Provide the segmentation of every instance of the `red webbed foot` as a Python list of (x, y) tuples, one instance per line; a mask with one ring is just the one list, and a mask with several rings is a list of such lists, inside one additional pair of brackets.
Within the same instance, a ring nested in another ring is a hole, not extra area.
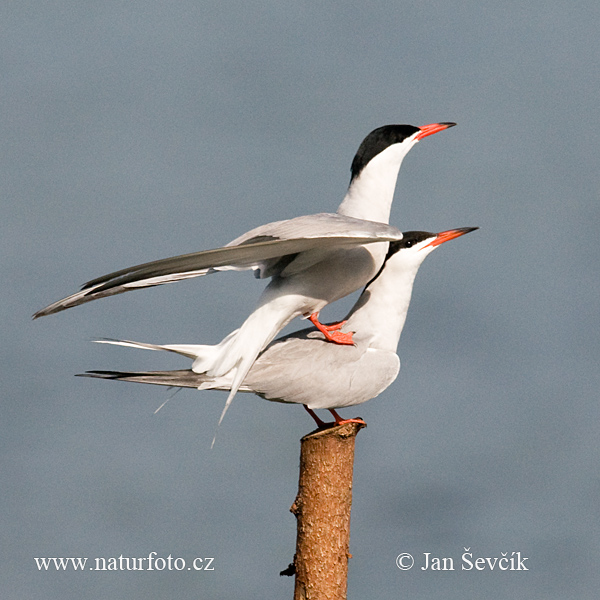
[(319, 429), (325, 429), (330, 428), (336, 426), (343, 425), (347, 423), (355, 423), (360, 424), (366, 426), (366, 422), (362, 419), (358, 418), (354, 419), (343, 419), (338, 415), (336, 411), (332, 409), (328, 409), (333, 416), (335, 420), (333, 423), (327, 423), (321, 420), (316, 414), (316, 413), (305, 405), (303, 405), (305, 409), (311, 416), (315, 421)]
[(357, 423), (366, 426), (366, 422), (361, 418), (347, 419), (342, 419), (337, 413), (334, 409), (328, 409), (333, 416), (335, 420), (335, 425), (337, 426), (342, 425), (348, 423)]
[(319, 322), (318, 317), (318, 313), (314, 313), (309, 316), (309, 320), (323, 333), (327, 341), (342, 345), (354, 345), (353, 338), (353, 332), (349, 332), (345, 333), (338, 330), (347, 322), (345, 321), (329, 325), (324, 325)]

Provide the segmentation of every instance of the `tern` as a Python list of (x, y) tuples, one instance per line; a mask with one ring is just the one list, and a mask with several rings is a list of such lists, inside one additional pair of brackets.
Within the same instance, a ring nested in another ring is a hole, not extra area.
[[(342, 330), (353, 331), (354, 345), (341, 345), (328, 343), (323, 332), (310, 328), (282, 337), (269, 344), (252, 365), (239, 388), (240, 392), (251, 392), (269, 401), (304, 405), (319, 427), (327, 426), (313, 411), (317, 409), (329, 409), (337, 425), (354, 420), (344, 420), (337, 414), (336, 409), (357, 405), (376, 397), (394, 381), (399, 373), (400, 365), (397, 349), (409, 306), (415, 277), (424, 259), (441, 244), (477, 229), (470, 227), (434, 233), (418, 231), (406, 232), (401, 240), (391, 242), (383, 266), (366, 287), (345, 320)], [(231, 373), (216, 377), (187, 368), (186, 370), (143, 372), (90, 371), (80, 376), (168, 386), (230, 391), (234, 379)], [(101, 342), (130, 347), (173, 352), (194, 360), (206, 353), (211, 346), (182, 345), (158, 345), (116, 340), (97, 340)]]
[(264, 291), (255, 310), (238, 330), (228, 336), (208, 354), (198, 357), (193, 367), (195, 371), (221, 376), (236, 369), (231, 391), (222, 414), (222, 419), (237, 390), (257, 356), (286, 324), (297, 316), (308, 317), (330, 342), (353, 344), (352, 331), (341, 332), (342, 323), (325, 326), (318, 321), (319, 311), (326, 305), (351, 293), (365, 285), (381, 268), (390, 242), (402, 239), (402, 232), (388, 224), (398, 173), (405, 156), (416, 143), (426, 137), (452, 127), (455, 123), (444, 122), (418, 127), (407, 125), (387, 125), (370, 132), (361, 144), (351, 164), (351, 179), (346, 195), (336, 213), (323, 213), (270, 223), (256, 228), (237, 238), (224, 247), (160, 260), (124, 269), (90, 281), (78, 292), (35, 313), (34, 318), (52, 314), (97, 299), (136, 289), (160, 285), (225, 270), (254, 270), (256, 277), (272, 279)]

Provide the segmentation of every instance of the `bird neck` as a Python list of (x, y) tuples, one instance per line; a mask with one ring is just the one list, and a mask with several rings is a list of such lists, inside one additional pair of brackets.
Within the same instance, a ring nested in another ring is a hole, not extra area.
[(351, 180), (346, 196), (338, 208), (338, 214), (377, 222), (388, 223), (399, 171), (404, 157), (412, 145), (391, 147), (374, 158)]
[(420, 263), (395, 273), (386, 273), (386, 269), (366, 287), (359, 299), (349, 314), (344, 330), (349, 331), (356, 331), (356, 338), (366, 336), (369, 340), (369, 347), (395, 352), (404, 326), (411, 298), (414, 281)]

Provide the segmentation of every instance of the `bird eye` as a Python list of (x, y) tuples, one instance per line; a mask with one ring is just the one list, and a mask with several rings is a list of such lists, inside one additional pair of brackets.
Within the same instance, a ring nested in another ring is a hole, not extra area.
[(408, 248), (412, 247), (414, 243), (415, 242), (411, 240), (407, 240), (405, 243), (405, 247)]

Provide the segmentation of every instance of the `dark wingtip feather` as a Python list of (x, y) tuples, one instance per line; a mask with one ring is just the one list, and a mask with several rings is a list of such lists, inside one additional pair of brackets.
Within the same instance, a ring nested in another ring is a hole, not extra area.
[(84, 373), (77, 374), (74, 376), (81, 377), (99, 378), (106, 379), (112, 379), (114, 380), (124, 378), (122, 377), (134, 376), (137, 374), (133, 373), (128, 373), (109, 371), (95, 370), (87, 371)]

